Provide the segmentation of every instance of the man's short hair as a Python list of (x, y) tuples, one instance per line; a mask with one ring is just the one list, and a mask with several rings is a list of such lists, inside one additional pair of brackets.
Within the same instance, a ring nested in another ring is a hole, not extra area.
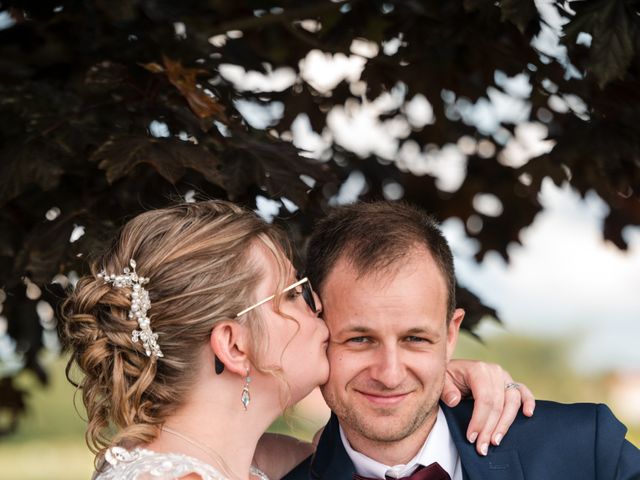
[(454, 265), (451, 250), (435, 219), (419, 208), (403, 202), (376, 201), (378, 202), (362, 202), (335, 208), (316, 225), (310, 238), (307, 250), (307, 275), (318, 292), (322, 292), (323, 284), (332, 269), (340, 259), (346, 258), (359, 274), (367, 274), (388, 270), (416, 251), (416, 247), (426, 248), (434, 258), (445, 280), (448, 292), (447, 297), (447, 323), (451, 319), (456, 306)]

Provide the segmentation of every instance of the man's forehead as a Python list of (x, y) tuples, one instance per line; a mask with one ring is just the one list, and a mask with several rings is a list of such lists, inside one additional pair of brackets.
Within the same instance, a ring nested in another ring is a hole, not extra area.
[(321, 287), (320, 296), (336, 283), (340, 284), (340, 291), (334, 293), (344, 293), (363, 285), (374, 285), (379, 288), (386, 288), (400, 275), (410, 274), (421, 266), (428, 265), (432, 275), (444, 281), (444, 276), (437, 265), (430, 251), (422, 246), (417, 246), (406, 252), (404, 256), (395, 258), (393, 262), (374, 262), (370, 265), (362, 265), (351, 258), (347, 254), (343, 254), (333, 265), (329, 270)]
[(447, 302), (447, 289), (444, 276), (431, 255), (424, 249), (406, 256), (400, 261), (383, 269), (368, 271), (362, 271), (346, 258), (339, 260), (327, 277), (321, 288), (320, 294), (323, 302), (324, 317), (332, 333), (352, 328), (367, 328), (374, 325), (376, 329), (391, 327), (387, 322), (391, 322), (400, 330), (422, 327), (435, 323), (446, 322)]

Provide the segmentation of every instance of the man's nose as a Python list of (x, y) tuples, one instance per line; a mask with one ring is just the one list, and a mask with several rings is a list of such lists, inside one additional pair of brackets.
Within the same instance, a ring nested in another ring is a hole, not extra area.
[(385, 388), (392, 389), (401, 385), (405, 378), (406, 374), (406, 369), (402, 359), (402, 353), (395, 343), (391, 345), (381, 345), (376, 353), (373, 364), (371, 368), (371, 375), (373, 379), (381, 383)]

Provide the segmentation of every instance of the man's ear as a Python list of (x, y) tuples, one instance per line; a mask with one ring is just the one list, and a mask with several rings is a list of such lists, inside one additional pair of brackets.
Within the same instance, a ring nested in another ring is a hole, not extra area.
[(458, 308), (454, 311), (451, 320), (447, 328), (447, 347), (446, 345), (447, 353), (447, 362), (449, 362), (452, 356), (456, 346), (460, 327), (465, 315), (465, 310)]
[[(210, 337), (210, 346), (217, 360), (218, 365), (224, 365), (224, 370), (244, 376), (250, 363), (248, 353), (249, 337), (247, 327), (235, 322), (219, 322), (212, 330)], [(218, 367), (215, 371), (218, 372)]]

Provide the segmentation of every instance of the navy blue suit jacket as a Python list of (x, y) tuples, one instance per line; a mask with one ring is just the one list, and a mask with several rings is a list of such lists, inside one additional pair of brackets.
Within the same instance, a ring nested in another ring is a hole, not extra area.
[[(592, 404), (562, 404), (544, 401), (537, 401), (534, 415), (531, 419), (519, 414), (499, 447), (490, 447), (488, 455), (484, 458), (476, 453), (475, 446), (466, 440), (465, 433), (471, 417), (473, 403), (467, 400), (454, 409), (442, 405), (452, 437), (459, 453), (465, 480), (640, 480), (640, 451), (625, 439), (626, 429), (613, 415), (607, 406)], [(284, 480), (351, 480), (355, 469), (343, 446), (339, 433), (337, 418), (333, 414), (321, 437), (316, 453), (304, 461), (286, 476)]]

